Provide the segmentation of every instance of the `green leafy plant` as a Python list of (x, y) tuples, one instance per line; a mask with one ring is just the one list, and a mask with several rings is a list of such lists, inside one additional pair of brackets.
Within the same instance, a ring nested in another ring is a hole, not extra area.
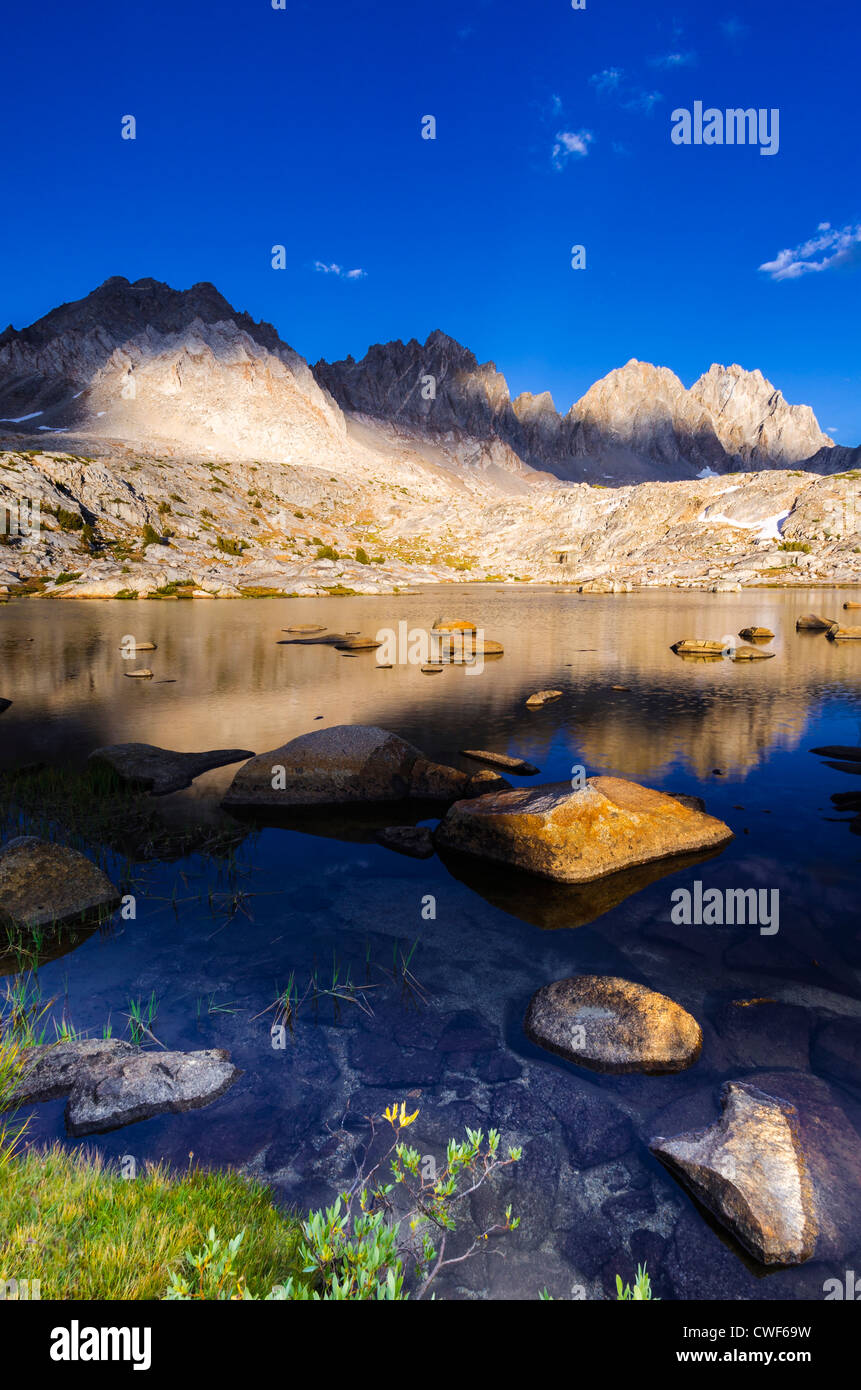
[(617, 1301), (661, 1301), (652, 1294), (650, 1277), (647, 1272), (646, 1264), (638, 1265), (636, 1278), (633, 1287), (629, 1284), (623, 1285), (621, 1276), (617, 1274), (616, 1279)]
[[(338, 1196), (331, 1207), (311, 1212), (302, 1223), (298, 1253), (302, 1279), (293, 1275), (270, 1291), (270, 1301), (403, 1301), (411, 1296), (408, 1285), (414, 1286), (414, 1297), (422, 1300), (442, 1269), (472, 1257), (492, 1235), (515, 1230), (520, 1222), (507, 1207), (503, 1219), (478, 1232), (462, 1254), (446, 1259), (447, 1242), (456, 1228), (455, 1207), (473, 1195), (495, 1172), (519, 1161), (523, 1151), (512, 1147), (504, 1159), (499, 1156), (499, 1132), (466, 1131), (466, 1142), (449, 1141), (443, 1170), (430, 1173), (420, 1152), (406, 1144), (401, 1135), (418, 1118), (419, 1110), (407, 1115), (405, 1103), (389, 1105), (383, 1117), (393, 1129), (393, 1142), (367, 1172), (361, 1169), (352, 1187)], [(202, 1251), (186, 1252), (182, 1270), (173, 1274), (166, 1295), (167, 1299), (247, 1299), (252, 1297), (236, 1263), (244, 1232), (223, 1243), (211, 1228)], [(371, 1119), (371, 1144), (377, 1127)]]

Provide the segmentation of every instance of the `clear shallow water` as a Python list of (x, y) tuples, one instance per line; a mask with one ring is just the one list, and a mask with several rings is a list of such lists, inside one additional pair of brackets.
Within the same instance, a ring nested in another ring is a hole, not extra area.
[[(138, 919), (92, 937), (41, 969), (42, 987), (83, 1031), (123, 1033), (129, 998), (158, 996), (157, 1036), (170, 1048), (227, 1046), (244, 1075), (224, 1098), (204, 1110), (152, 1120), (87, 1142), (114, 1156), (246, 1165), (300, 1207), (330, 1200), (341, 1176), (352, 1171), (351, 1144), (331, 1137), (347, 1107), (357, 1118), (417, 1090), (416, 1145), (441, 1159), (446, 1139), (477, 1123), (527, 1147), (505, 1199), (522, 1215), (522, 1230), (499, 1247), (508, 1253), (459, 1267), (455, 1290), (531, 1298), (544, 1286), (564, 1298), (579, 1284), (592, 1296), (611, 1296), (616, 1269), (626, 1277), (646, 1258), (661, 1297), (821, 1297), (823, 1279), (843, 1272), (818, 1262), (763, 1276), (647, 1153), (648, 1138), (711, 1122), (723, 1079), (813, 1071), (856, 1127), (861, 1117), (859, 1078), (835, 1073), (821, 1031), (835, 1019), (861, 1020), (860, 840), (829, 799), (834, 791), (861, 790), (861, 780), (809, 754), (819, 743), (861, 744), (861, 649), (795, 631), (795, 618), (808, 610), (836, 615), (852, 591), (702, 595), (663, 591), (603, 598), (512, 587), (448, 588), (397, 597), (183, 603), (13, 603), (0, 610), (0, 694), (15, 702), (0, 719), (0, 765), (82, 761), (95, 746), (134, 739), (183, 750), (238, 746), (261, 752), (313, 728), (356, 722), (377, 723), (411, 740), (434, 758), (465, 766), (458, 749), (480, 747), (521, 754), (542, 769), (532, 783), (568, 779), (575, 764), (698, 795), (738, 836), (720, 856), (629, 892), (561, 896), (534, 880), (403, 858), (379, 847), (363, 824), (304, 822), (304, 829), (266, 827), (249, 836), (232, 879), (198, 858), (137, 868)], [(553, 978), (592, 971), (623, 975), (665, 992), (689, 1009), (705, 1029), (703, 1056), (690, 1071), (669, 1077), (603, 1077), (555, 1059), (527, 1042), (521, 1022), (531, 992)], [(326, 646), (278, 646), (290, 624), (315, 622), (337, 631), (428, 626), (439, 616), (469, 617), (506, 648), (479, 676), (457, 666), (429, 678), (412, 666), (377, 671), (373, 654), (345, 658)], [(671, 892), (700, 878), (707, 886), (780, 889), (780, 932), (764, 938), (754, 928), (676, 927), (670, 922)], [(371, 990), (372, 1017), (354, 1005), (304, 1007), (285, 1051), (271, 1048), (269, 1006), (294, 971), (301, 991), (315, 970), (330, 983), (333, 959)], [(681, 636), (722, 637), (754, 622), (775, 630), (774, 661), (685, 663), (668, 649)], [(235, 768), (210, 773), (162, 805), (220, 819), (217, 803)], [(127, 633), (159, 645), (133, 664), (152, 666), (154, 682), (125, 680), (119, 645)], [(395, 952), (417, 943), (411, 964), (427, 1002), (418, 1007), (387, 974)], [(63, 1104), (36, 1108), (33, 1137), (61, 1135)], [(563, 689), (563, 698), (535, 712), (524, 709), (526, 696), (544, 686)], [(861, 1267), (861, 1232), (847, 1232), (847, 1267)], [(733, 999), (777, 1000), (768, 1009), (734, 1009)], [(422, 920), (422, 899), (436, 897), (436, 920)], [(572, 1120), (586, 1103), (600, 1106), (586, 1125)], [(347, 1129), (358, 1144), (365, 1128), (352, 1118)]]

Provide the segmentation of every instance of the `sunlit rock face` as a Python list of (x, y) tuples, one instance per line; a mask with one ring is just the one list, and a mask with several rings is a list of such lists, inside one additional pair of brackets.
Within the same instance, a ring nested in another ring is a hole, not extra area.
[(540, 988), (530, 1000), (524, 1025), (529, 1040), (579, 1065), (597, 1071), (613, 1073), (664, 1073), (684, 1070), (699, 1059), (703, 1040), (700, 1026), (690, 1014), (670, 998), (634, 982), (616, 977), (583, 975), (557, 981)]
[(733, 838), (727, 825), (664, 794), (619, 778), (594, 777), (578, 791), (563, 783), (505, 792), (455, 804), (436, 830), (436, 841), (440, 847), (500, 862), (559, 882), (584, 883), (650, 862), (719, 847)]
[[(422, 344), (415, 340), (374, 345), (361, 361), (318, 362), (313, 369), (318, 380), (346, 412), (384, 421), (395, 427), (416, 426), (432, 437), (450, 435), (457, 441), (499, 439), (524, 463), (568, 480), (638, 481), (651, 477), (671, 479), (738, 470), (788, 467), (832, 446), (808, 406), (791, 406), (760, 372), (714, 365), (688, 391), (672, 370), (633, 360), (599, 380), (564, 416), (558, 413), (549, 392), (524, 393), (511, 401), (506, 381), (492, 363), (479, 364), (473, 353), (438, 330)], [(820, 464), (828, 472), (827, 455)]]

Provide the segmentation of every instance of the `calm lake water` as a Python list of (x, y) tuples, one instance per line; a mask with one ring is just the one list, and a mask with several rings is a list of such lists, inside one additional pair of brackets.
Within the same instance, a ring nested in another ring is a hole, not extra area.
[[(647, 1140), (713, 1121), (723, 1080), (744, 1077), (773, 1092), (783, 1074), (814, 1076), (858, 1143), (861, 1085), (828, 1043), (835, 1024), (861, 1031), (860, 838), (830, 794), (861, 789), (861, 778), (810, 753), (817, 744), (861, 744), (861, 647), (794, 631), (796, 617), (811, 610), (835, 616), (858, 591), (766, 591), (713, 595), (661, 591), (601, 598), (534, 588), (456, 587), (399, 596), (220, 602), (14, 602), (0, 609), (0, 694), (14, 702), (0, 720), (0, 769), (32, 762), (81, 764), (97, 745), (138, 740), (184, 751), (233, 746), (263, 752), (307, 731), (341, 723), (381, 724), (441, 761), (476, 770), (458, 751), (469, 746), (522, 755), (542, 771), (514, 785), (567, 780), (574, 765), (700, 796), (737, 837), (718, 857), (651, 882), (565, 895), (533, 879), (402, 858), (375, 843), (369, 825), (341, 820), (251, 827), (232, 869), (201, 858), (136, 865), (137, 921), (115, 923), (40, 969), (41, 988), (81, 1031), (125, 1033), (129, 1000), (157, 998), (156, 1036), (169, 1048), (227, 1047), (244, 1075), (222, 1099), (200, 1111), (154, 1119), (86, 1142), (113, 1156), (243, 1166), (270, 1183), (279, 1200), (304, 1207), (332, 1200), (367, 1132), (362, 1118), (411, 1093), (422, 1114), (411, 1132), (418, 1149), (442, 1161), (446, 1139), (478, 1124), (526, 1147), (523, 1161), (499, 1188), (497, 1211), (511, 1200), (522, 1229), (456, 1272), (441, 1294), (533, 1298), (545, 1285), (556, 1297), (612, 1297), (616, 1271), (629, 1279), (644, 1259), (661, 1298), (821, 1298), (823, 1280), (861, 1266), (861, 1230), (846, 1231), (846, 1261), (763, 1274), (648, 1153)], [(601, 1076), (555, 1058), (527, 1042), (521, 1024), (531, 993), (549, 981), (579, 972), (620, 974), (671, 995), (701, 1022), (706, 1042), (698, 1064), (676, 1076)], [(479, 674), (454, 665), (431, 677), (410, 665), (378, 670), (373, 653), (348, 658), (325, 646), (278, 645), (289, 625), (318, 622), (334, 632), (429, 627), (438, 616), (470, 618), (506, 649)], [(753, 927), (674, 926), (669, 895), (698, 879), (708, 887), (780, 889), (780, 931), (764, 937)], [(326, 998), (304, 1005), (283, 1051), (271, 1046), (272, 1003), (292, 974), (302, 994), (316, 972), (320, 987), (331, 985), (333, 965), (368, 989), (369, 1010)], [(668, 649), (682, 636), (720, 638), (752, 623), (773, 629), (773, 661), (686, 663)], [(189, 790), (154, 804), (174, 818), (190, 814), (234, 825), (217, 805), (236, 767), (208, 773)], [(159, 646), (133, 663), (153, 668), (154, 681), (126, 680), (119, 646), (127, 634)], [(37, 1140), (63, 1135), (62, 1101), (35, 1108), (32, 1135)], [(546, 686), (563, 690), (562, 698), (534, 712), (524, 708), (527, 695)], [(406, 990), (393, 961), (409, 953), (421, 996)], [(490, 1207), (483, 1191), (472, 1214), (486, 1221)], [(421, 917), (427, 894), (436, 898), (435, 920)], [(739, 1010), (733, 1000), (774, 1001)]]

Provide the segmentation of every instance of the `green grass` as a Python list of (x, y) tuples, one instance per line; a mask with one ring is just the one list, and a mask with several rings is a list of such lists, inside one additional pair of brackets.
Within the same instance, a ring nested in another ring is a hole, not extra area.
[(0, 834), (33, 834), (60, 841), (86, 853), (94, 851), (97, 862), (103, 862), (106, 847), (131, 860), (174, 859), (190, 853), (203, 853), (218, 859), (231, 856), (245, 837), (243, 828), (219, 827), (190, 819), (177, 824), (167, 823), (159, 813), (159, 807), (146, 793), (121, 782), (109, 767), (96, 763), (81, 768), (33, 766), (0, 774)]
[(299, 1228), (297, 1220), (276, 1211), (266, 1190), (232, 1172), (193, 1171), (173, 1178), (163, 1166), (151, 1166), (127, 1180), (95, 1153), (80, 1149), (70, 1152), (56, 1144), (45, 1151), (27, 1150), (5, 1163), (0, 1152), (0, 1280), (41, 1280), (41, 1299), (160, 1299), (188, 1247), (202, 1247), (210, 1227), (225, 1236), (244, 1228), (242, 1270), (251, 1293), (264, 1299), (274, 1285), (299, 1274), (297, 1251)]

